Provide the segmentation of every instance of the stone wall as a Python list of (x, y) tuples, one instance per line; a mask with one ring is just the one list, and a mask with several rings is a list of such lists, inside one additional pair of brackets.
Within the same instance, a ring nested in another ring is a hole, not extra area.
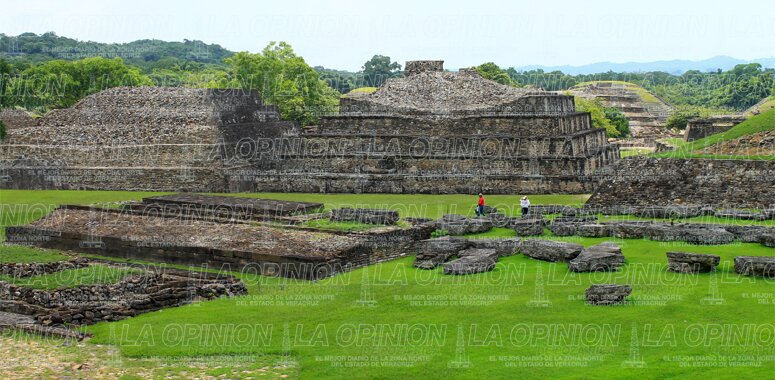
[(422, 60), (420, 61), (407, 61), (405, 65), (404, 72), (404, 76), (409, 76), (417, 74), (422, 72), (437, 71), (444, 71), (443, 65), (444, 61), (442, 60)]
[(723, 160), (631, 157), (623, 160), (611, 166), (599, 176), (601, 183), (586, 204), (593, 206), (636, 205), (640, 206), (681, 204), (688, 205), (711, 205), (716, 207), (747, 208), (766, 208), (772, 204), (775, 197), (775, 161), (759, 160)]
[(54, 290), (39, 290), (15, 285), (0, 281), (0, 310), (29, 315), (33, 315), (38, 323), (45, 325), (71, 324), (86, 325), (104, 321), (114, 321), (161, 309), (190, 303), (198, 299), (210, 299), (226, 296), (245, 295), (247, 291), (244, 284), (234, 277), (192, 272), (166, 270), (162, 273), (153, 273), (132, 276), (116, 284), (102, 285), (86, 285)]
[(733, 115), (731, 116), (719, 116), (708, 118), (693, 119), (688, 122), (684, 134), (684, 141), (693, 141), (715, 134), (725, 132), (740, 123), (746, 120), (745, 117)]
[(0, 121), (5, 125), (8, 130), (12, 129), (21, 128), (34, 127), (38, 125), (38, 121), (30, 116), (27, 112), (22, 110), (16, 109), (0, 109)]
[(407, 255), (414, 241), (429, 237), (433, 229), (429, 226), (417, 226), (403, 229), (395, 227), (387, 229), (353, 234), (343, 234), (287, 228), (279, 228), (235, 222), (227, 223), (184, 218), (159, 217), (150, 215), (139, 215), (114, 209), (78, 209), (60, 208), (42, 219), (28, 225), (6, 228), (6, 240), (10, 243), (130, 259), (186, 265), (205, 265), (226, 270), (238, 271), (249, 267), (261, 274), (307, 279), (317, 279), (362, 266)]

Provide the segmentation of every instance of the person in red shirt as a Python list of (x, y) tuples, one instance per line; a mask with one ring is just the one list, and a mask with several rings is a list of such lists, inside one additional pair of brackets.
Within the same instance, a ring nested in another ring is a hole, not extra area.
[(478, 205), (477, 206), (476, 210), (476, 214), (479, 218), (479, 216), (484, 216), (485, 214), (484, 206), (485, 204), (485, 200), (482, 193), (479, 193)]

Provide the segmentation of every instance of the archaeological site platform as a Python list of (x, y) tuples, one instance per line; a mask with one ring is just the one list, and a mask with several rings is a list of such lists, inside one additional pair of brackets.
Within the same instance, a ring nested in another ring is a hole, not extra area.
[[(259, 199), (188, 194), (144, 198), (142, 202), (126, 204), (121, 209), (90, 206), (63, 205), (45, 217), (23, 226), (6, 227), (6, 241), (10, 243), (127, 259), (197, 266), (205, 265), (213, 269), (235, 271), (252, 271), (260, 274), (313, 280), (411, 254), (415, 242), (429, 237), (434, 228), (429, 225), (406, 223), (399, 226), (376, 226), (372, 229), (350, 233), (295, 226), (308, 218), (329, 218), (329, 213), (322, 210), (322, 204)], [(173, 207), (159, 207), (165, 204)]]
[(590, 193), (595, 184), (591, 174), (619, 159), (618, 147), (608, 143), (604, 130), (593, 128), (589, 114), (576, 111), (572, 96), (506, 86), (483, 78), (473, 70), (444, 71), (442, 61), (408, 61), (404, 77), (390, 79), (374, 93), (342, 96), (338, 113), (322, 113), (318, 125), (302, 128), (291, 121), (282, 121), (275, 107), (264, 105), (257, 93), (251, 91), (144, 87), (111, 89), (87, 97), (72, 108), (53, 111), (32, 123), (21, 124), (9, 130), (9, 138), (0, 145), (0, 189), (80, 189), (214, 192), (437, 193)]

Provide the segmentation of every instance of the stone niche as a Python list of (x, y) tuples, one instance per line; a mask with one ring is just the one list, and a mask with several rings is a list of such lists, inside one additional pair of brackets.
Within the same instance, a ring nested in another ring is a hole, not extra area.
[(684, 140), (688, 142), (696, 140), (715, 134), (725, 132), (747, 119), (740, 115), (723, 115), (706, 118), (699, 118), (690, 120), (687, 124), (684, 134)]
[(418, 60), (416, 61), (407, 61), (405, 65), (405, 70), (404, 72), (405, 76), (409, 76), (424, 72), (428, 72), (437, 71), (439, 72), (444, 70), (443, 66), (444, 60)]

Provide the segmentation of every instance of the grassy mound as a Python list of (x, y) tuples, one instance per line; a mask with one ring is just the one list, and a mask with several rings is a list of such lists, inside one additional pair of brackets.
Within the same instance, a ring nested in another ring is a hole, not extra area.
[(379, 89), (376, 87), (361, 87), (352, 90), (346, 94), (342, 95), (342, 97), (347, 97), (355, 95), (368, 94), (370, 94), (375, 92)]
[(722, 143), (730, 141), (753, 134), (775, 130), (775, 109), (771, 109), (758, 115), (754, 116), (725, 132), (713, 135), (687, 143), (681, 144), (677, 150), (670, 152), (655, 154), (655, 157), (697, 158), (727, 159), (732, 158), (761, 159), (773, 160), (775, 156), (767, 155), (754, 156), (754, 155), (741, 157), (740, 155), (720, 155), (697, 153), (701, 150)]

